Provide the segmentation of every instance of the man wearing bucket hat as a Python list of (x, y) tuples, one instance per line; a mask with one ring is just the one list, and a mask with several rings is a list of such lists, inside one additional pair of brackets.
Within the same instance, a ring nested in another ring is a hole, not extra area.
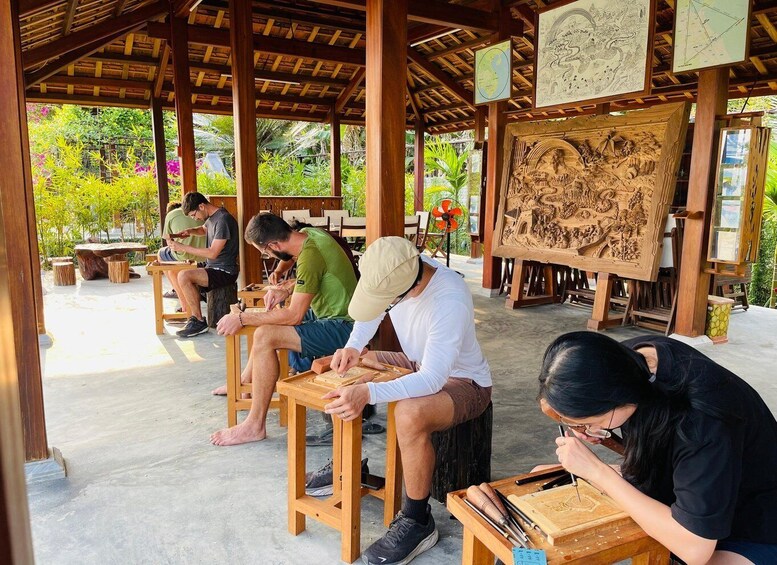
[(373, 337), (385, 315), (389, 314), (402, 349), (401, 353), (372, 351), (367, 356), (380, 362), (408, 368), (415, 372), (389, 382), (367, 382), (339, 388), (327, 394), (332, 400), (325, 410), (347, 421), (359, 417), (365, 405), (397, 401), (395, 412), (396, 430), (401, 453), (406, 495), (402, 508), (385, 535), (370, 546), (362, 557), (368, 565), (406, 564), (436, 543), (438, 536), (428, 503), (435, 461), (431, 435), (479, 416), (489, 404), (491, 395), (490, 371), (476, 338), (472, 297), (466, 285), (456, 272), (419, 254), (414, 244), (402, 237), (383, 237), (368, 246), (360, 262), (361, 277), (349, 305), (349, 315), (356, 321), (345, 348), (336, 351), (330, 367), (341, 374), (356, 365), (368, 341)]

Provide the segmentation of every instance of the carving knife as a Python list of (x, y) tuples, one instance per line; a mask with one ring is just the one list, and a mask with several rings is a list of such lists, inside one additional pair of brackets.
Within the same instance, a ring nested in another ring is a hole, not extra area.
[[(580, 497), (578, 484), (575, 475), (569, 472), (571, 479), (572, 483), (575, 487), (577, 496), (579, 501), (581, 501), (581, 497)], [(567, 436), (566, 435), (563, 425), (560, 422), (558, 425), (559, 432), (562, 438)]]

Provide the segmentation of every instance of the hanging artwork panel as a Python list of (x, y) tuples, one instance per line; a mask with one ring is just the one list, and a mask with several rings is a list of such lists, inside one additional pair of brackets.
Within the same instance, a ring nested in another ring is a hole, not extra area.
[(677, 171), (684, 144), (690, 105), (679, 103), (616, 115), (582, 117), (556, 121), (514, 123), (507, 126), (504, 143), (504, 160), (499, 213), (493, 247), (493, 255), (565, 265), (587, 271), (611, 273), (622, 277), (648, 281), (656, 278), (661, 255), (665, 222), (675, 189)]
[(574, 0), (539, 12), (535, 48), (534, 107), (539, 108), (559, 107), (586, 102), (602, 102), (619, 98), (626, 94), (648, 92), (654, 18), (654, 0), (634, 0), (614, 2), (610, 0)]
[(744, 62), (747, 58), (751, 4), (751, 0), (677, 0), (675, 4), (675, 16), (673, 36), (673, 73), (680, 73)]

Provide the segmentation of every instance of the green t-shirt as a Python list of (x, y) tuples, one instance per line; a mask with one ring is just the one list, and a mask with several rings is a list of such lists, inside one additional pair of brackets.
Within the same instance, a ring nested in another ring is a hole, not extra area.
[[(181, 208), (176, 208), (166, 214), (164, 225), (162, 232), (163, 237), (173, 233), (178, 233), (184, 230), (199, 227), (203, 225), (203, 223), (193, 218), (186, 216)], [(175, 240), (187, 245), (195, 247), (204, 248), (206, 244), (206, 239), (204, 235), (202, 236), (190, 236), (186, 238)], [(204, 261), (205, 259), (188, 253), (172, 252), (173, 256), (182, 261), (187, 260)]]
[(307, 236), (297, 260), (297, 276), (295, 291), (315, 295), (310, 306), (317, 318), (337, 318), (350, 320), (348, 313), (348, 307), (357, 283), (352, 264), (339, 244), (325, 231), (315, 228), (305, 228), (299, 231)]

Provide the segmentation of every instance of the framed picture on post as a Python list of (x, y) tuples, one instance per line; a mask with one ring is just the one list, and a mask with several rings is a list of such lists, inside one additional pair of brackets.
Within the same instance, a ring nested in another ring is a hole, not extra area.
[(655, 10), (654, 0), (630, 0), (626, 2), (613, 2), (609, 0), (576, 0), (557, 4), (539, 13), (535, 45), (534, 107), (546, 109), (578, 105), (582, 102), (599, 103), (617, 99), (626, 94), (639, 94), (649, 92)]
[(748, 60), (750, 19), (752, 2), (748, 0), (731, 0), (712, 2), (708, 0), (676, 0), (674, 17), (672, 73), (679, 73), (724, 66), (743, 62)]
[(475, 104), (482, 104), (509, 99), (512, 93), (512, 41), (508, 40), (488, 46), (475, 51), (475, 69), (474, 80), (475, 84), (474, 95)]

